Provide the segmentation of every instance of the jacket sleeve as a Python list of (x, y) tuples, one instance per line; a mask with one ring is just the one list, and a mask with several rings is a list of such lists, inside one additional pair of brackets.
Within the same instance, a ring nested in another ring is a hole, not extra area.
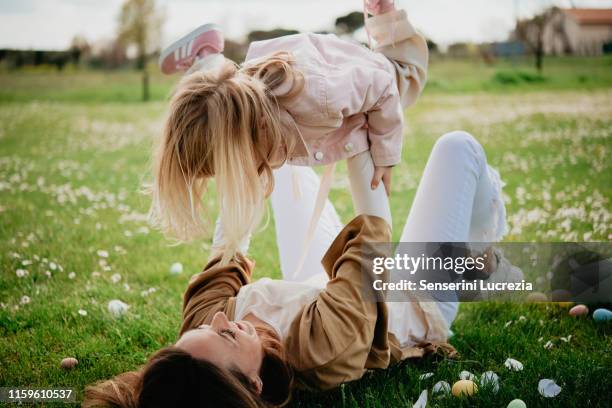
[(191, 278), (183, 300), (183, 322), (180, 330), (180, 334), (204, 324), (210, 324), (215, 313), (226, 310), (229, 300), (237, 295), (240, 288), (250, 282), (251, 268), (247, 258), (238, 252), (236, 259), (224, 266), (219, 266), (220, 256), (215, 257), (205, 266), (204, 270)]
[(290, 361), (295, 368), (303, 385), (310, 388), (329, 389), (342, 383), (360, 378), (365, 370), (368, 357), (373, 344), (375, 332), (382, 323), (386, 334), (386, 315), (379, 317), (378, 306), (371, 285), (371, 262), (375, 255), (372, 251), (367, 249), (367, 243), (389, 241), (391, 236), (390, 228), (384, 219), (375, 216), (361, 215), (348, 224), (333, 242), (322, 261), (331, 278), (327, 285), (314, 302), (304, 307), (292, 323), (286, 341), (287, 350), (291, 350)]
[(396, 10), (366, 19), (366, 26), (371, 36), (376, 42), (374, 50), (385, 55), (395, 68), (396, 80), (402, 108), (406, 108), (415, 103), (426, 84), (429, 54), (426, 41), (423, 36), (418, 33), (409, 21), (405, 10)]
[(375, 166), (391, 166), (397, 164), (401, 161), (401, 149), (403, 138), (403, 114), (400, 103), (400, 96), (390, 64), (382, 55), (367, 53), (377, 62), (377, 66), (353, 64), (347, 68), (339, 70), (331, 75), (341, 75), (341, 78), (331, 76), (328, 80), (328, 103), (332, 110), (337, 112), (340, 117), (347, 118), (357, 114), (361, 115), (366, 114), (368, 126), (368, 141)]

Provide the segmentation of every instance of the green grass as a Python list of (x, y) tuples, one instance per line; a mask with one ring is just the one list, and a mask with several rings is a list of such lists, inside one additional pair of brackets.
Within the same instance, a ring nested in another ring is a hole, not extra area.
[[(468, 92), (509, 93), (549, 90), (599, 89), (603, 87), (612, 87), (612, 55), (595, 59), (578, 57), (545, 58), (543, 74), (537, 73), (531, 58), (527, 58), (500, 60), (493, 64), (486, 64), (480, 59), (448, 59), (432, 56), (428, 80), (427, 92), (438, 94), (455, 94)], [(34, 100), (45, 101), (72, 102), (95, 104), (102, 102), (137, 102), (141, 100), (141, 74), (135, 71), (122, 70), (116, 71), (98, 71), (80, 70), (69, 66), (63, 71), (58, 71), (51, 67), (31, 68), (19, 71), (0, 71), (0, 102), (9, 102), (16, 101), (25, 102)], [(151, 100), (158, 101), (166, 100), (178, 76), (166, 77), (158, 72), (155, 66), (150, 66)]]
[[(151, 143), (160, 131), (168, 92), (173, 81), (152, 77), (155, 103), (139, 104), (139, 77), (132, 73), (77, 72), (65, 73), (0, 73), (0, 369), (0, 386), (36, 386), (75, 387), (81, 396), (85, 385), (140, 366), (153, 351), (175, 341), (181, 318), (181, 297), (191, 274), (200, 271), (207, 257), (210, 237), (187, 245), (171, 246), (159, 233), (148, 230), (142, 216), (148, 210), (148, 198), (138, 193), (142, 183), (150, 180), (148, 167)], [(394, 221), (394, 238), (398, 238), (431, 147), (439, 135), (454, 129), (468, 129), (484, 144), (490, 163), (498, 168), (506, 183), (505, 192), (511, 230), (508, 241), (610, 241), (611, 235), (612, 164), (609, 159), (612, 145), (612, 91), (608, 59), (545, 61), (545, 81), (503, 84), (493, 79), (499, 72), (510, 72), (519, 78), (528, 67), (513, 68), (504, 62), (489, 68), (465, 62), (441, 61), (432, 65), (432, 86), (408, 113), (402, 163), (394, 170), (394, 190), (391, 199)], [(295, 393), (294, 406), (313, 407), (336, 406), (359, 407), (411, 406), (422, 390), (442, 379), (452, 384), (463, 369), (478, 374), (491, 369), (502, 378), (499, 394), (483, 388), (473, 399), (430, 399), (431, 406), (450, 407), (460, 406), (503, 407), (513, 398), (521, 398), (531, 407), (609, 406), (612, 364), (611, 326), (567, 317), (567, 310), (553, 304), (530, 305), (464, 304), (452, 328), (455, 334), (451, 341), (461, 354), (457, 360), (427, 358), (366, 375), (362, 380), (323, 394)], [(280, 277), (273, 222), (252, 239), (251, 254), (257, 262), (255, 277)], [(331, 196), (344, 221), (352, 218), (351, 202), (342, 164)], [(536, 392), (540, 378), (554, 378), (564, 389), (558, 397), (547, 401)], [(121, 320), (112, 319), (105, 310), (108, 301), (117, 297), (130, 305), (129, 313)], [(524, 362), (523, 372), (510, 372), (502, 365), (509, 356)], [(66, 356), (75, 356), (80, 362), (76, 370), (63, 371), (58, 364)], [(180, 261), (186, 269), (180, 276), (168, 274), (171, 263)], [(30, 275), (18, 279), (16, 269), (27, 269)], [(542, 344), (551, 339), (556, 346), (547, 351)], [(110, 252), (103, 264), (97, 250)], [(574, 79), (582, 75), (588, 76), (587, 86)], [(431, 379), (419, 380), (419, 374), (433, 372)], [(110, 277), (117, 272), (122, 278), (115, 284)], [(30, 304), (20, 304), (21, 296), (29, 296)], [(569, 344), (559, 339), (572, 334)], [(142, 296), (149, 288), (156, 288), (156, 292)]]

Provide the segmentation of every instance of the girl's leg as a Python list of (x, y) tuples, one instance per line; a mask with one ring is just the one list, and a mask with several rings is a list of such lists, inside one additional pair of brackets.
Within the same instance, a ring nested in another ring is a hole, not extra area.
[[(303, 244), (312, 215), (320, 182), (319, 178), (311, 168), (287, 165), (275, 171), (275, 186), (271, 200), (275, 218), (277, 238), (280, 255), (281, 267), (284, 279), (293, 281), (327, 282), (327, 276), (320, 262), (323, 256), (343, 226), (332, 204), (327, 200), (306, 258), (304, 266), (297, 277), (294, 273), (303, 249)], [(363, 214), (376, 215), (386, 219), (391, 225), (391, 216), (388, 200), (382, 183), (374, 192), (369, 188), (374, 169), (370, 153), (366, 151), (349, 159), (347, 165), (356, 215)]]
[(347, 159), (347, 165), (355, 215), (365, 214), (378, 216), (385, 219), (389, 225), (392, 225), (391, 213), (388, 198), (383, 184), (381, 183), (376, 190), (372, 191), (370, 186), (374, 171), (374, 164), (369, 150)]
[[(501, 239), (506, 230), (505, 217), (505, 210), (501, 195), (501, 183), (498, 173), (487, 165), (486, 156), (482, 147), (471, 135), (465, 132), (452, 132), (443, 136), (437, 141), (429, 158), (401, 237), (401, 242), (446, 242), (495, 241)], [(405, 317), (413, 305), (408, 302), (401, 303), (389, 303), (389, 330), (400, 337), (407, 338), (411, 336), (416, 337), (425, 333), (425, 328), (410, 324)], [(442, 301), (437, 304), (449, 328), (456, 315), (459, 302)]]
[(320, 181), (313, 169), (308, 167), (285, 165), (274, 172), (275, 182), (275, 187), (271, 197), (271, 201), (274, 214), (282, 274), (285, 280), (301, 282), (308, 282), (322, 287), (326, 284), (328, 277), (321, 264), (321, 259), (331, 244), (343, 227), (338, 215), (330, 201), (326, 200), (324, 208), (303, 266), (298, 276), (294, 274), (303, 249), (303, 244), (314, 208)]

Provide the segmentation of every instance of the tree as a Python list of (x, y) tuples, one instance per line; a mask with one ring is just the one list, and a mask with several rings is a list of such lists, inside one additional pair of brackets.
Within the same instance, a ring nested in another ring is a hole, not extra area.
[(517, 21), (515, 32), (518, 40), (522, 41), (535, 56), (535, 61), (536, 69), (541, 73), (543, 68), (544, 42), (546, 27), (554, 16), (555, 12), (554, 8), (545, 11), (529, 19), (521, 19)]
[(363, 12), (356, 11), (348, 14), (344, 16), (338, 17), (335, 21), (335, 25), (337, 32), (342, 33), (351, 34), (360, 28), (364, 26), (364, 17)]
[(119, 28), (118, 39), (127, 46), (135, 46), (137, 55), (136, 60), (137, 69), (142, 70), (143, 86), (143, 100), (146, 101), (149, 97), (149, 81), (147, 67), (147, 60), (151, 53), (158, 50), (161, 38), (161, 31), (164, 19), (163, 14), (156, 9), (155, 0), (126, 0), (121, 9), (119, 17)]
[(82, 62), (83, 59), (89, 57), (90, 51), (91, 53), (91, 48), (87, 40), (84, 36), (80, 35), (75, 35), (71, 41), (70, 48), (69, 46), (68, 52), (70, 55), (71, 62), (75, 65), (77, 65)]
[(280, 28), (275, 29), (266, 31), (262, 30), (258, 30), (252, 31), (248, 34), (248, 42), (261, 41), (280, 37), (300, 33), (297, 30)]

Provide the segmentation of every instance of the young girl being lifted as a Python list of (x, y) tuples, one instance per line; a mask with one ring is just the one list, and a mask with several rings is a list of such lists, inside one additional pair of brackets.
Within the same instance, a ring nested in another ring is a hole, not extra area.
[[(328, 165), (346, 158), (355, 211), (373, 206), (391, 224), (387, 195), (390, 189), (392, 167), (400, 162), (403, 136), (403, 109), (414, 103), (425, 85), (428, 57), (426, 41), (414, 29), (403, 10), (396, 10), (392, 0), (365, 1), (364, 8), (375, 16), (365, 21), (367, 33), (376, 42), (372, 51), (358, 43), (340, 39), (336, 36), (306, 33), (251, 43), (244, 62), (240, 67), (220, 54), (224, 47), (223, 36), (216, 25), (204, 25), (171, 45), (161, 54), (160, 63), (163, 73), (186, 72), (173, 94), (163, 137), (154, 161), (153, 203), (151, 213), (152, 222), (166, 233), (186, 242), (203, 233), (202, 199), (210, 179), (215, 178), (220, 215), (218, 229), (222, 228), (224, 241), (218, 251), (223, 253), (222, 263), (227, 263), (241, 247), (245, 247), (249, 237), (261, 220), (266, 198), (273, 192), (273, 171), (285, 163), (305, 166)], [(328, 166), (311, 220), (314, 227), (328, 190), (333, 166)], [(364, 192), (370, 188), (376, 192), (373, 196)], [(300, 185), (294, 185), (298, 197)]]

